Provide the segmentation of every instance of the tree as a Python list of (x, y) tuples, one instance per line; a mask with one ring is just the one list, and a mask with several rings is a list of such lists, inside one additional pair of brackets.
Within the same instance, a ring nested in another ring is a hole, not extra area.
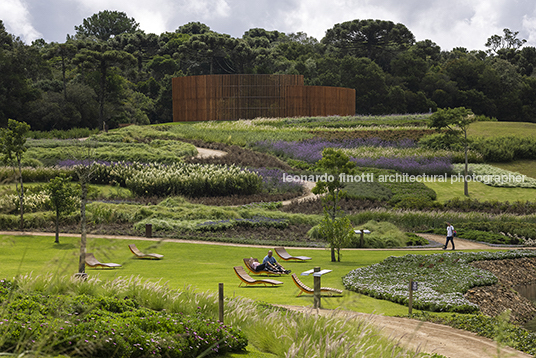
[(70, 184), (72, 178), (66, 176), (63, 172), (60, 175), (50, 180), (48, 184), (45, 186), (45, 190), (48, 194), (52, 205), (56, 212), (55, 229), (56, 227), (55, 236), (55, 243), (59, 243), (59, 226), (60, 216), (71, 212), (75, 209), (76, 201), (74, 198), (76, 194)]
[(85, 260), (87, 241), (87, 228), (86, 207), (88, 196), (88, 188), (94, 169), (93, 162), (95, 144), (90, 140), (86, 140), (81, 148), (82, 152), (75, 154), (76, 158), (81, 163), (74, 167), (76, 173), (80, 184), (80, 219), (81, 235), (78, 274), (83, 275), (85, 274)]
[[(16, 187), (19, 196), (20, 218), (20, 230), (24, 231), (24, 222), (23, 218), (24, 210), (23, 199), (24, 201), (24, 193), (22, 171), (22, 158), (27, 149), (25, 146), (26, 140), (26, 135), (30, 129), (30, 127), (27, 123), (9, 119), (7, 128), (2, 128), (0, 131), (0, 147), (3, 163), (12, 167), (15, 176), (18, 176), (19, 181)], [(18, 167), (18, 173), (15, 171)]]
[(430, 118), (430, 127), (438, 130), (447, 129), (446, 135), (450, 135), (463, 136), (463, 141), (465, 158), (464, 177), (464, 195), (469, 197), (467, 176), (468, 174), (468, 148), (469, 142), (467, 136), (467, 131), (470, 124), (478, 120), (478, 118), (473, 114), (471, 110), (464, 107), (456, 107), (458, 108), (438, 109)]
[(67, 82), (66, 78), (67, 66), (67, 61), (72, 58), (73, 58), (77, 50), (75, 45), (71, 41), (61, 44), (53, 44), (49, 49), (45, 57), (51, 59), (58, 58), (61, 67), (64, 97), (65, 101), (68, 98), (67, 93)]
[(107, 43), (99, 43), (95, 44), (87, 44), (87, 47), (82, 49), (75, 57), (75, 62), (85, 69), (92, 68), (99, 73), (98, 95), (99, 109), (99, 124), (102, 129), (106, 131), (107, 129), (106, 121), (104, 113), (104, 107), (108, 91), (108, 85), (109, 81), (108, 77), (111, 68), (118, 66), (125, 66), (136, 63), (134, 56), (125, 51), (113, 50)]
[(396, 24), (390, 21), (367, 19), (369, 20), (355, 20), (337, 24), (332, 28), (327, 30), (325, 36), (321, 42), (326, 45), (339, 56), (351, 55), (357, 57), (366, 57), (376, 62), (385, 69), (389, 65), (392, 58), (397, 53), (410, 47), (415, 41), (414, 35), (402, 24)]
[[(316, 194), (327, 194), (323, 199), (325, 219), (321, 225), (320, 232), (326, 233), (324, 237), (330, 243), (331, 249), (331, 261), (335, 263), (335, 248), (339, 254), (341, 247), (346, 243), (349, 233), (345, 231), (348, 227), (346, 220), (341, 220), (337, 218), (341, 211), (339, 204), (340, 200), (345, 197), (345, 193), (342, 189), (344, 188), (344, 175), (352, 175), (355, 170), (355, 163), (350, 162), (349, 158), (341, 149), (325, 148), (322, 153), (323, 157), (317, 164), (322, 170), (326, 170), (324, 180), (317, 181), (316, 185), (311, 191)], [(340, 255), (337, 260), (340, 261)]]
[(76, 27), (75, 25), (76, 35), (80, 37), (89, 37), (94, 36), (102, 41), (106, 41), (110, 38), (125, 33), (134, 33), (139, 30), (139, 25), (134, 18), (130, 18), (123, 12), (105, 10), (84, 19), (82, 25)]
[(512, 32), (509, 28), (503, 29), (504, 36), (494, 35), (487, 39), (485, 46), (488, 47), (490, 52), (498, 53), (502, 50), (512, 50), (517, 51), (527, 41), (524, 39), (518, 39), (517, 36), (520, 31)]

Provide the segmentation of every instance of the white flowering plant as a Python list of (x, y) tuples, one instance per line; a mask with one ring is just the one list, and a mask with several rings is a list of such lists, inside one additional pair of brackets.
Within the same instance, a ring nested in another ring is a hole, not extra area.
[(429, 311), (440, 311), (466, 313), (471, 313), (479, 310), (478, 306), (470, 302), (463, 295), (472, 287), (496, 284), (497, 279), (492, 273), (469, 265), (470, 262), (482, 260), (510, 259), (525, 257), (535, 257), (536, 253), (532, 250), (512, 250), (505, 252), (457, 252), (426, 255), (416, 255), (412, 254), (399, 257), (392, 256), (377, 264), (353, 270), (343, 277), (343, 283), (347, 289), (374, 297), (408, 305), (409, 287), (410, 278), (418, 283), (418, 289), (413, 292), (413, 308)]

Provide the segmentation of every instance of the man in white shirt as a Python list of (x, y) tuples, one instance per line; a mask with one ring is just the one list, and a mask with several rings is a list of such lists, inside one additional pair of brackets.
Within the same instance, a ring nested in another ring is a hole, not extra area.
[(445, 246), (444, 245), (443, 250), (446, 250), (448, 246), (449, 240), (452, 244), (452, 250), (455, 250), (454, 242), (453, 241), (454, 231), (454, 227), (448, 222), (446, 223), (447, 227), (447, 234)]

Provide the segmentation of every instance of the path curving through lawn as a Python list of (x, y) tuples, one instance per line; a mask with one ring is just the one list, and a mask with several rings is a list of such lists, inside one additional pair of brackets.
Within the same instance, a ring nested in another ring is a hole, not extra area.
[(317, 310), (299, 306), (282, 306), (281, 307), (307, 314), (317, 314), (325, 316), (339, 316), (345, 319), (357, 319), (364, 320), (379, 328), (382, 334), (397, 342), (401, 346), (413, 351), (434, 354), (439, 354), (446, 357), (459, 358), (493, 358), (501, 356), (516, 358), (528, 358), (532, 356), (509, 347), (501, 347), (498, 354), (497, 342), (487, 338), (479, 336), (474, 333), (439, 324), (398, 317), (390, 317), (372, 314), (366, 314), (350, 311), (329, 310), (323, 309)]

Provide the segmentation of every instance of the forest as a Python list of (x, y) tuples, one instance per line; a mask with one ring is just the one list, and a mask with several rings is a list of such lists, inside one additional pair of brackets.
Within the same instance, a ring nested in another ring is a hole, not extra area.
[(288, 34), (256, 28), (246, 31), (241, 38), (215, 32), (201, 22), (190, 22), (171, 32), (156, 34), (141, 31), (135, 19), (122, 12), (105, 10), (86, 18), (63, 43), (47, 42), (41, 39), (28, 44), (8, 32), (0, 19), (0, 126), (5, 127), (9, 119), (24, 121), (34, 130), (46, 131), (56, 129), (117, 127), (122, 124), (144, 124), (172, 122), (171, 77), (216, 74), (303, 74), (307, 85), (336, 86), (356, 89), (356, 114), (373, 115), (434, 112), (439, 108), (467, 107), (475, 113), (503, 121), (536, 122), (536, 47), (524, 46), (526, 40), (518, 38), (518, 33), (505, 28), (502, 34), (491, 35), (486, 44), (487, 51), (460, 48), (444, 51), (430, 38), (419, 42), (406, 26), (383, 20), (355, 20), (333, 25), (320, 41), (301, 32)]

